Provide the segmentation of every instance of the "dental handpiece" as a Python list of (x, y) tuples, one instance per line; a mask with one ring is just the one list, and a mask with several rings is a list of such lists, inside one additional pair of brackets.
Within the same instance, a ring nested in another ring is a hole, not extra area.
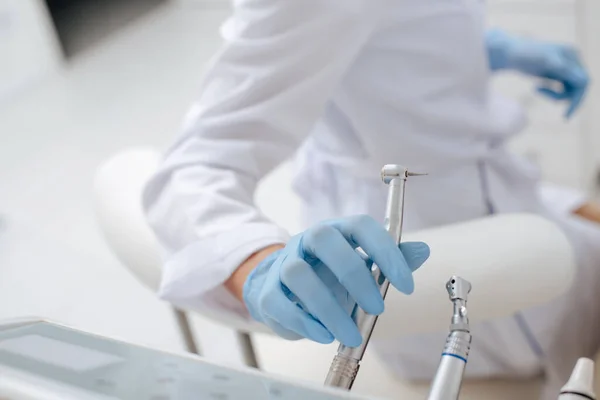
[[(363, 339), (361, 345), (355, 348), (340, 345), (331, 365), (325, 382), (325, 386), (331, 386), (350, 390), (356, 378), (362, 360), (378, 317), (367, 313), (357, 306), (355, 306), (352, 313), (353, 318)], [(384, 224), (386, 229), (394, 239), (396, 243), (400, 245), (402, 230), (405, 184), (408, 177), (422, 174), (409, 172), (405, 167), (398, 165), (387, 165), (382, 168), (381, 177), (383, 182), (389, 186)], [(373, 265), (372, 272), (384, 301), (389, 287), (389, 282), (384, 276), (380, 269)]]
[(448, 335), (438, 368), (429, 393), (428, 400), (454, 400), (458, 399), (465, 369), (470, 349), (472, 335), (471, 337), (467, 310), (467, 297), (471, 290), (471, 285), (468, 281), (456, 276), (452, 276), (446, 285), (446, 289), (453, 304), (453, 313), (450, 326), (450, 331)]
[(595, 400), (596, 398), (594, 380), (595, 368), (595, 364), (593, 360), (588, 358), (579, 358), (568, 381), (561, 389), (558, 400)]

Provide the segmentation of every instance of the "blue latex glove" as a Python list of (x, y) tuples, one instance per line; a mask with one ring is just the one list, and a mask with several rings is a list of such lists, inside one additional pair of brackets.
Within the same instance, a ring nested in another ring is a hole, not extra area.
[[(392, 285), (403, 293), (410, 294), (415, 289), (412, 274), (429, 256), (429, 247), (423, 243), (403, 243), (399, 248), (381, 224), (366, 215), (325, 222), (291, 238), (286, 247), (269, 255), (249, 274), (243, 289), (244, 300), (252, 318), (269, 326), (276, 334), (291, 340), (307, 338), (320, 343), (330, 343), (335, 339), (348, 346), (359, 346), (363, 340), (350, 314), (356, 303), (366, 312), (377, 315), (384, 311), (384, 303), (370, 270), (373, 261), (379, 266)], [(366, 261), (354, 250), (359, 246), (369, 255), (370, 260)]]
[[(549, 85), (544, 85), (538, 88), (538, 92), (553, 100), (566, 101), (569, 105), (566, 112), (566, 117), (570, 118), (580, 105), (583, 99), (589, 83), (589, 78), (585, 68), (582, 64), (577, 51), (571, 46), (544, 42), (528, 39), (513, 37), (500, 30), (492, 30), (487, 33), (486, 40), (491, 70), (510, 69), (515, 70), (525, 74), (549, 80)], [(550, 86), (554, 81), (562, 87), (558, 91)]]

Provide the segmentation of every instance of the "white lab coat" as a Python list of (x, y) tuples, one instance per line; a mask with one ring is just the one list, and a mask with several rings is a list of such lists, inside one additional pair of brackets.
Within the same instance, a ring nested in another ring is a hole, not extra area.
[[(238, 0), (233, 15), (221, 30), (226, 43), (210, 65), (198, 98), (177, 141), (170, 148), (160, 168), (145, 190), (144, 203), (148, 217), (163, 247), (165, 262), (160, 296), (173, 303), (192, 308), (217, 308), (248, 319), (245, 308), (220, 285), (246, 257), (267, 245), (288, 241), (288, 233), (264, 216), (254, 205), (253, 194), (260, 179), (283, 161), (294, 155), (298, 172), (293, 186), (303, 200), (307, 225), (323, 218), (366, 213), (381, 221), (384, 212), (385, 188), (377, 178), (384, 163), (399, 163), (430, 174), (427, 179), (414, 179), (406, 196), (405, 230), (409, 231), (481, 217), (490, 213), (526, 211), (549, 214), (539, 195), (537, 170), (505, 149), (505, 140), (520, 131), (527, 120), (517, 105), (489, 91), (490, 74), (484, 46), (483, 2), (475, 0), (284, 0)], [(478, 327), (469, 373), (477, 375), (524, 374), (552, 367), (555, 335), (545, 320), (560, 320), (563, 316), (557, 308), (540, 310)], [(437, 363), (440, 338), (432, 337), (401, 338), (386, 347), (385, 357), (391, 368), (406, 377), (428, 377)], [(568, 206), (582, 201), (576, 193)], [(536, 352), (540, 346), (545, 353), (543, 360)], [(556, 380), (567, 381), (562, 371)], [(571, 353), (581, 350), (573, 344)]]

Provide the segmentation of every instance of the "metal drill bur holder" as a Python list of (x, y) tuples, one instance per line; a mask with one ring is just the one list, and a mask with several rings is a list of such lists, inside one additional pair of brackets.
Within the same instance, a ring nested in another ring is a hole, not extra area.
[[(325, 382), (325, 386), (332, 386), (350, 390), (357, 375), (362, 360), (378, 317), (365, 312), (355, 305), (352, 316), (361, 334), (363, 340), (360, 346), (354, 348), (341, 345), (331, 365)], [(383, 182), (388, 185), (388, 195), (385, 216), (384, 225), (397, 244), (400, 244), (402, 231), (405, 186), (407, 178), (424, 174), (409, 172), (407, 168), (399, 165), (387, 165), (382, 168), (381, 177)], [(383, 275), (380, 269), (374, 265), (372, 269), (374, 279), (379, 287), (380, 293), (384, 301), (390, 283)]]

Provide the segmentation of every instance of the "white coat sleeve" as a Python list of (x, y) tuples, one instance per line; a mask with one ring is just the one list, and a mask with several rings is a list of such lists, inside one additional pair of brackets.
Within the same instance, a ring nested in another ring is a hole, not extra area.
[(145, 212), (162, 248), (164, 261), (159, 297), (176, 305), (199, 311), (206, 308), (230, 311), (241, 317), (247, 317), (245, 308), (221, 285), (239, 265), (253, 253), (271, 244), (287, 242), (288, 233), (265, 217), (254, 204), (254, 192), (261, 178), (295, 152), (321, 115), (330, 96), (370, 35), (372, 23), (365, 12), (365, 0), (243, 0), (236, 2), (233, 15), (222, 30), (225, 41), (224, 47), (213, 59), (205, 77), (200, 97), (193, 107), (182, 134), (168, 151), (158, 171), (146, 186), (143, 200)]

